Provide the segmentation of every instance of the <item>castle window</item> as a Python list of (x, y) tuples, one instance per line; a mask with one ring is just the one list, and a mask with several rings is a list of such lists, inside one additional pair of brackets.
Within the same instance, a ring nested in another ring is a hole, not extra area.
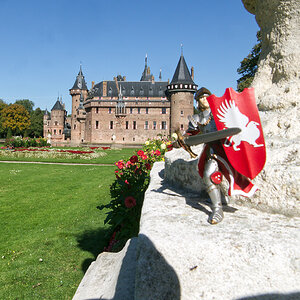
[(162, 130), (166, 130), (167, 129), (166, 122), (167, 121), (162, 121), (161, 124), (161, 128)]
[(110, 121), (110, 129), (113, 129), (113, 121)]
[(130, 92), (131, 97), (132, 96), (134, 96), (134, 90), (133, 85)]
[(135, 130), (137, 128), (136, 125), (136, 121), (133, 121), (133, 129)]
[(149, 96), (153, 96), (153, 88), (151, 86), (149, 89)]
[(112, 110), (110, 106), (108, 110), (109, 114), (113, 113), (112, 112)]
[(164, 106), (162, 109), (162, 114), (166, 114), (166, 108)]
[(76, 124), (74, 124), (74, 131), (76, 128)]
[(126, 121), (126, 126), (125, 124), (127, 130), (128, 128), (129, 130), (129, 123), (130, 122)]
[(148, 110), (150, 109), (146, 108), (146, 114), (148, 114)]
[(145, 95), (144, 94), (144, 91), (142, 87), (141, 88), (139, 94), (141, 96)]
[(59, 134), (61, 134), (61, 130), (59, 130)]
[(184, 125), (182, 123), (180, 126), (181, 131), (182, 130), (184, 130)]
[(54, 128), (54, 135), (56, 135), (56, 130)]
[(58, 124), (57, 120), (56, 122), (55, 120), (55, 126), (59, 125)]
[(96, 111), (97, 115), (99, 112), (99, 108), (97, 106)]
[(159, 92), (159, 96), (163, 96), (164, 92), (163, 93), (162, 87), (160, 87)]
[(146, 130), (150, 129), (148, 127), (148, 121), (145, 121), (145, 124), (144, 129)]
[(181, 111), (181, 115), (185, 114), (184, 113), (182, 109)]
[(153, 121), (153, 130), (156, 130), (157, 126), (157, 125), (156, 121)]
[(140, 114), (141, 110), (142, 109), (138, 108), (138, 114)]
[(130, 108), (130, 114), (134, 113), (133, 112), (133, 108)]
[(99, 120), (98, 122), (97, 120), (95, 125), (97, 126), (95, 126), (97, 130), (99, 127)]

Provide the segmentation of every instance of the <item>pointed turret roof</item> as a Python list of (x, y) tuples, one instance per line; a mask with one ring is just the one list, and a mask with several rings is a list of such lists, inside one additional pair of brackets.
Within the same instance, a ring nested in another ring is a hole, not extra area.
[(147, 55), (146, 53), (145, 62), (145, 67), (141, 77), (140, 81), (152, 81), (153, 74), (151, 74), (150, 67), (147, 66)]
[(63, 111), (64, 109), (64, 108), (60, 100), (59, 101), (59, 97), (58, 97), (56, 102), (51, 110), (51, 111), (54, 110), (59, 110)]
[(71, 91), (73, 89), (78, 90), (76, 89), (83, 90), (88, 90), (86, 84), (82, 70), (82, 68), (80, 64), (80, 69), (75, 81), (75, 82), (72, 88), (71, 87)]
[(191, 75), (189, 71), (183, 55), (182, 53), (181, 55), (178, 64), (173, 77), (171, 84), (177, 84), (181, 83), (190, 84), (194, 84), (194, 82), (191, 77)]

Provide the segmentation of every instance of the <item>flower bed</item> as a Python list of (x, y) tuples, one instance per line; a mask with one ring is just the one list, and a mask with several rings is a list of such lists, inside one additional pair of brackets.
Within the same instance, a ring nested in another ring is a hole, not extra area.
[(68, 158), (75, 159), (84, 159), (88, 160), (100, 157), (107, 155), (103, 150), (97, 151), (76, 150), (68, 149), (64, 149), (42, 148), (15, 148), (11, 149), (7, 147), (1, 147), (1, 157), (14, 158), (57, 158), (70, 159)]
[(23, 138), (19, 137), (12, 137), (14, 138), (6, 139), (5, 144), (7, 147), (11, 148), (24, 147), (28, 148), (29, 147), (41, 147), (50, 146), (45, 138), (31, 138), (27, 137)]
[(135, 152), (137, 153), (126, 160), (120, 160), (114, 164), (118, 167), (115, 169), (116, 181), (111, 185), (110, 189), (112, 201), (106, 205), (97, 206), (98, 209), (109, 209), (105, 222), (106, 223), (110, 224), (112, 229), (109, 244), (105, 249), (107, 251), (119, 251), (130, 237), (137, 236), (139, 229), (140, 216), (145, 192), (148, 186), (150, 177), (150, 171), (154, 163), (154, 162), (164, 160), (164, 156), (165, 152), (172, 149), (170, 140), (160, 138), (152, 140), (147, 140), (142, 150)]

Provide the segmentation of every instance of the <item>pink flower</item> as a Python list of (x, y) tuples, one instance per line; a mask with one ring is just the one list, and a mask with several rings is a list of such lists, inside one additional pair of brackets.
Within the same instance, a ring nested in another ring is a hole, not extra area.
[(132, 163), (134, 163), (138, 162), (138, 157), (135, 155), (133, 155), (130, 159), (131, 164)]
[(131, 208), (135, 206), (136, 206), (136, 199), (134, 197), (130, 196), (129, 196), (125, 198), (124, 203), (127, 208)]
[(127, 160), (125, 167), (127, 168), (132, 164), (130, 160), (128, 162)]
[(140, 156), (144, 155), (144, 151), (142, 150), (140, 150), (136, 153)]
[(141, 156), (142, 160), (146, 160), (148, 158), (147, 155), (143, 155)]
[(126, 178), (125, 182), (127, 185), (131, 185), (130, 184)]

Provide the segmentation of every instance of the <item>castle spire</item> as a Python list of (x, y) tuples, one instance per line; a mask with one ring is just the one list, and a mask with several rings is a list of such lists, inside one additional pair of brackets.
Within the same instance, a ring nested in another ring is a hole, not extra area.
[(194, 84), (195, 84), (193, 81), (190, 73), (184, 58), (183, 54), (181, 54), (178, 64), (173, 77), (171, 84), (179, 83)]
[(87, 87), (82, 70), (82, 66), (80, 62), (80, 69), (75, 81), (75, 82), (73, 86), (70, 90), (88, 90)]

